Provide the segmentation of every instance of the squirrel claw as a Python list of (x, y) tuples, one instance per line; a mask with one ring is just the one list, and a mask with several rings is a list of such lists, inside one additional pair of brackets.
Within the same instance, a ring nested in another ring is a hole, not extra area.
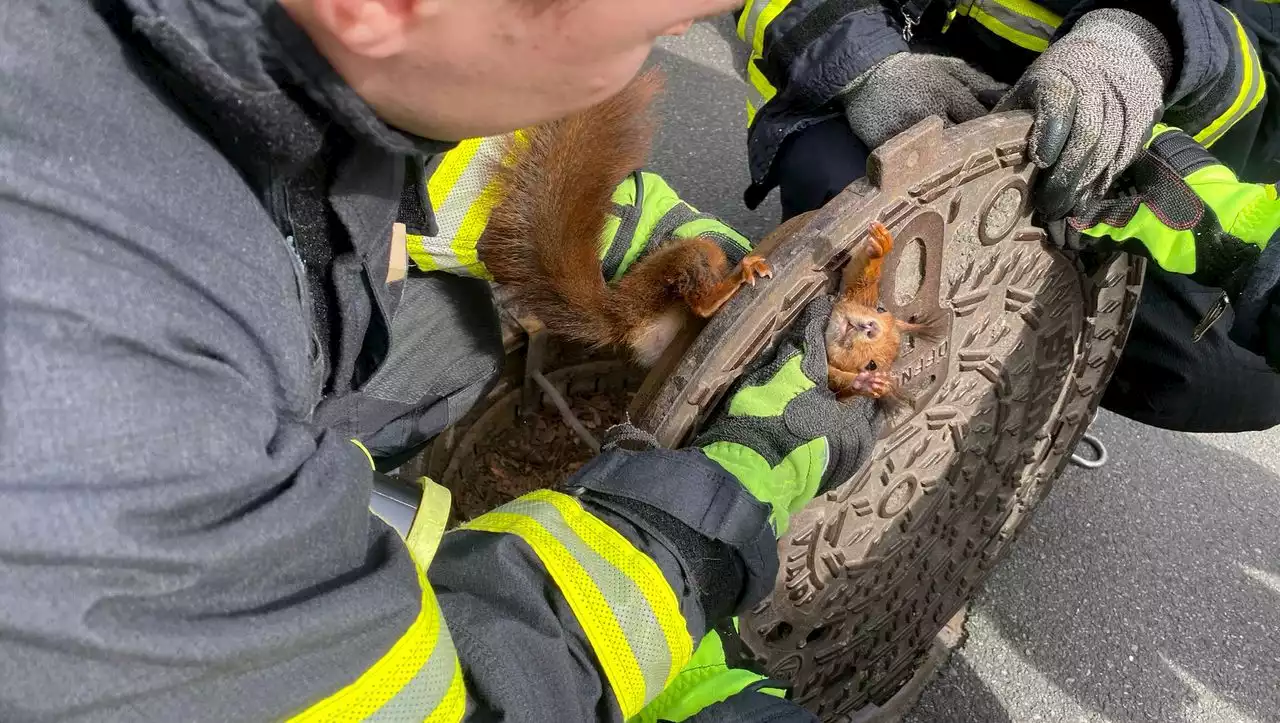
[(763, 257), (755, 255), (748, 255), (741, 260), (741, 272), (743, 282), (754, 287), (757, 278), (771, 278), (773, 274), (772, 269)]
[(857, 374), (850, 385), (849, 390), (874, 398), (880, 398), (891, 391), (891, 381), (887, 373), (879, 372), (870, 372), (864, 371)]

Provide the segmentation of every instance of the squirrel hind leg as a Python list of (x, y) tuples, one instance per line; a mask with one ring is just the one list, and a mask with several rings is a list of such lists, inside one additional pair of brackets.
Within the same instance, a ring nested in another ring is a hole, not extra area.
[(772, 270), (761, 256), (748, 255), (738, 267), (731, 268), (723, 250), (712, 240), (702, 237), (672, 240), (654, 251), (626, 272), (615, 287), (619, 310), (631, 318), (626, 336), (629, 345), (643, 365), (656, 360), (693, 315), (704, 318), (710, 317), (745, 284), (754, 284), (757, 278), (772, 276)]
[(758, 278), (770, 278), (773, 273), (772, 268), (763, 257), (755, 254), (747, 254), (736, 267), (730, 268), (728, 260), (720, 246), (710, 239), (698, 237), (677, 242), (692, 256), (700, 257), (700, 264), (691, 259), (687, 267), (692, 273), (685, 277), (679, 287), (679, 293), (694, 314), (703, 318), (710, 318), (745, 285), (754, 286)]
[(738, 275), (728, 280), (728, 262), (722, 250), (712, 241), (699, 237), (670, 240), (649, 254), (625, 273), (616, 288), (622, 299), (631, 304), (629, 308), (647, 320), (656, 317), (673, 304), (682, 302), (698, 316), (710, 316), (742, 283)]

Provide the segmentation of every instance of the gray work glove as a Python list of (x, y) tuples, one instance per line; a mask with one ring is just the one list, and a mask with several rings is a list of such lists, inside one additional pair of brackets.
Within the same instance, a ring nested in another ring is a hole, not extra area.
[(1086, 12), (1067, 34), (1052, 44), (1025, 72), (1009, 94), (995, 108), (996, 112), (1023, 107), (1035, 111), (1035, 121), (1029, 140), (1029, 155), (1036, 165), (1049, 171), (1041, 176), (1035, 196), (1036, 209), (1049, 221), (1069, 215), (1083, 215), (1104, 195), (1115, 178), (1136, 157), (1161, 114), (1163, 92), (1172, 72), (1173, 62), (1169, 43), (1154, 24), (1131, 12), (1115, 9), (1102, 9)]
[(775, 352), (762, 355), (737, 381), (719, 415), (693, 443), (733, 475), (757, 499), (771, 505), (771, 520), (778, 535), (786, 531), (790, 517), (817, 495), (851, 478), (870, 456), (882, 419), (876, 401), (861, 396), (841, 403), (829, 389), (825, 331), (834, 303), (830, 296), (821, 296), (809, 304), (799, 319), (781, 338)]
[(960, 123), (986, 115), (1008, 86), (993, 79), (957, 58), (936, 55), (901, 52), (887, 57), (864, 72), (838, 94), (837, 99), (843, 106), (848, 123), (856, 136), (872, 149), (930, 116), (936, 115), (951, 123)]

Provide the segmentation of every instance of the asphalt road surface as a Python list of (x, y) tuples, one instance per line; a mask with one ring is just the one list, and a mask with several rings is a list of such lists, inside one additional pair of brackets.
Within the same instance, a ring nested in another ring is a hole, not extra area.
[[(1093, 427), (1109, 448), (1112, 462), (1099, 471), (1069, 468), (1012, 552), (980, 594), (970, 616), (967, 641), (907, 719), (912, 723), (1098, 722), (1241, 723), (1280, 721), (1280, 430), (1244, 435), (1183, 435), (1156, 430), (1104, 413)], [(728, 20), (696, 24), (684, 38), (663, 41), (654, 58), (669, 74), (653, 165), (696, 207), (718, 215), (755, 239), (776, 225), (779, 213), (775, 197), (752, 213), (740, 201), (747, 183), (742, 55)]]

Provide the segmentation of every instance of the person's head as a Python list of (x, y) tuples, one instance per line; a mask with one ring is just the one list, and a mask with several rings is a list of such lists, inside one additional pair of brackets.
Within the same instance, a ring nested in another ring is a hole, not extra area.
[(620, 90), (638, 71), (658, 36), (681, 33), (693, 20), (733, 8), (740, 0), (279, 0), (342, 77), (387, 122), (409, 132), (443, 141), (497, 134), (558, 118), (586, 107)]

